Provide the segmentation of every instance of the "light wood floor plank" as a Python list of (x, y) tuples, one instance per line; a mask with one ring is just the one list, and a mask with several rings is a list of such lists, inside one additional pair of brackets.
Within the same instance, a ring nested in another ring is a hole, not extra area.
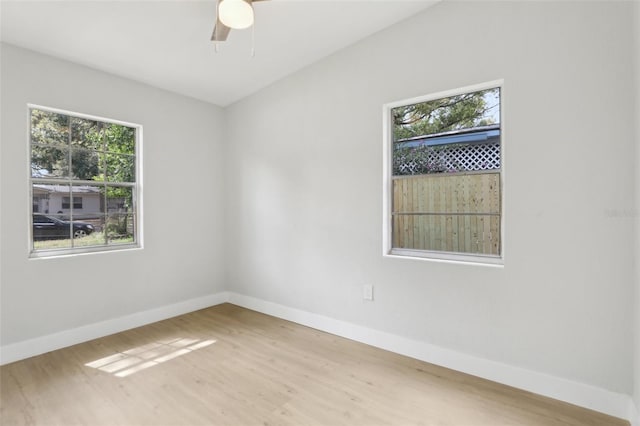
[(224, 304), (0, 367), (0, 424), (5, 425), (326, 425), (454, 425), (477, 426), (521, 425), (534, 426), (570, 425), (581, 426), (629, 425), (625, 421), (375, 348), (228, 304)]

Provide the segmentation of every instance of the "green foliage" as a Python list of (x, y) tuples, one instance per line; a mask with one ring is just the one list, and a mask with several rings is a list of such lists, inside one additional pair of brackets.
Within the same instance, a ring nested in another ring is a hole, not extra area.
[[(102, 168), (100, 173), (94, 175), (92, 179), (96, 181), (121, 182), (135, 182), (135, 131), (134, 129), (114, 124), (110, 124), (101, 130), (100, 136), (104, 144), (104, 151), (99, 154), (100, 163), (106, 166)], [(130, 202), (130, 189), (121, 187), (107, 187), (107, 196), (110, 198), (127, 198), (127, 207), (131, 207)]]
[(68, 135), (69, 117), (64, 115), (46, 111), (38, 110), (32, 110), (31, 121), (32, 126), (31, 137), (32, 143), (49, 144), (55, 144), (62, 145), (68, 143)]
[[(115, 182), (135, 182), (135, 129), (121, 125), (90, 120), (34, 109), (31, 114), (32, 170), (32, 177), (60, 177), (73, 179)], [(126, 196), (119, 188), (111, 187), (112, 196)]]
[(32, 176), (36, 177), (40, 177), (47, 174), (68, 174), (68, 150), (62, 149), (62, 147), (68, 144), (68, 134), (69, 121), (67, 116), (46, 111), (37, 110), (33, 110), (31, 116), (31, 143), (41, 145), (32, 151)]
[(438, 99), (426, 102), (394, 108), (392, 111), (394, 128), (394, 141), (420, 136), (436, 134), (444, 132), (492, 124), (496, 121), (493, 117), (496, 113), (496, 108), (499, 116), (499, 101), (492, 101), (499, 98), (499, 88), (487, 90)]
[(87, 150), (72, 150), (72, 165), (73, 170), (72, 175), (83, 180), (90, 180), (94, 176), (100, 172), (98, 156), (95, 152)]

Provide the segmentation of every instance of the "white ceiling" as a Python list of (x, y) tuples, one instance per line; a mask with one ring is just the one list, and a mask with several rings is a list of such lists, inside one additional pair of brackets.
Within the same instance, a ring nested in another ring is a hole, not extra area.
[(255, 57), (251, 57), (252, 30), (232, 30), (227, 42), (220, 43), (218, 53), (210, 39), (215, 20), (216, 0), (189, 1), (185, 0), (145, 1), (111, 0), (57, 1), (1, 0), (0, 5), (1, 32), (0, 39), (4, 42), (58, 57), (222, 106), (228, 105), (324, 57), (433, 5), (437, 0), (274, 0), (255, 3)]

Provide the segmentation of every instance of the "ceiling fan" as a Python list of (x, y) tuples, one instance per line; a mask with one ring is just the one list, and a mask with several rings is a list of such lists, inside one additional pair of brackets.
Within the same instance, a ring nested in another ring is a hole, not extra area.
[(226, 41), (231, 29), (244, 29), (250, 27), (254, 21), (254, 15), (252, 3), (266, 0), (217, 0), (217, 14), (216, 21), (211, 38), (211, 41), (219, 42)]

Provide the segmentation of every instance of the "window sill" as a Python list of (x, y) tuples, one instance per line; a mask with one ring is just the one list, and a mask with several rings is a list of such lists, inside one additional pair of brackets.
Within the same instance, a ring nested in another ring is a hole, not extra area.
[(67, 257), (72, 257), (90, 254), (109, 253), (126, 251), (139, 250), (143, 247), (139, 244), (123, 244), (123, 245), (104, 247), (100, 246), (94, 247), (67, 249), (60, 249), (42, 250), (34, 251), (29, 254), (29, 259), (53, 259)]
[(392, 249), (382, 256), (389, 258), (407, 259), (440, 263), (445, 263), (467, 265), (482, 266), (498, 268), (504, 268), (504, 261), (503, 257), (497, 256), (467, 255), (458, 253), (442, 252), (402, 249)]

